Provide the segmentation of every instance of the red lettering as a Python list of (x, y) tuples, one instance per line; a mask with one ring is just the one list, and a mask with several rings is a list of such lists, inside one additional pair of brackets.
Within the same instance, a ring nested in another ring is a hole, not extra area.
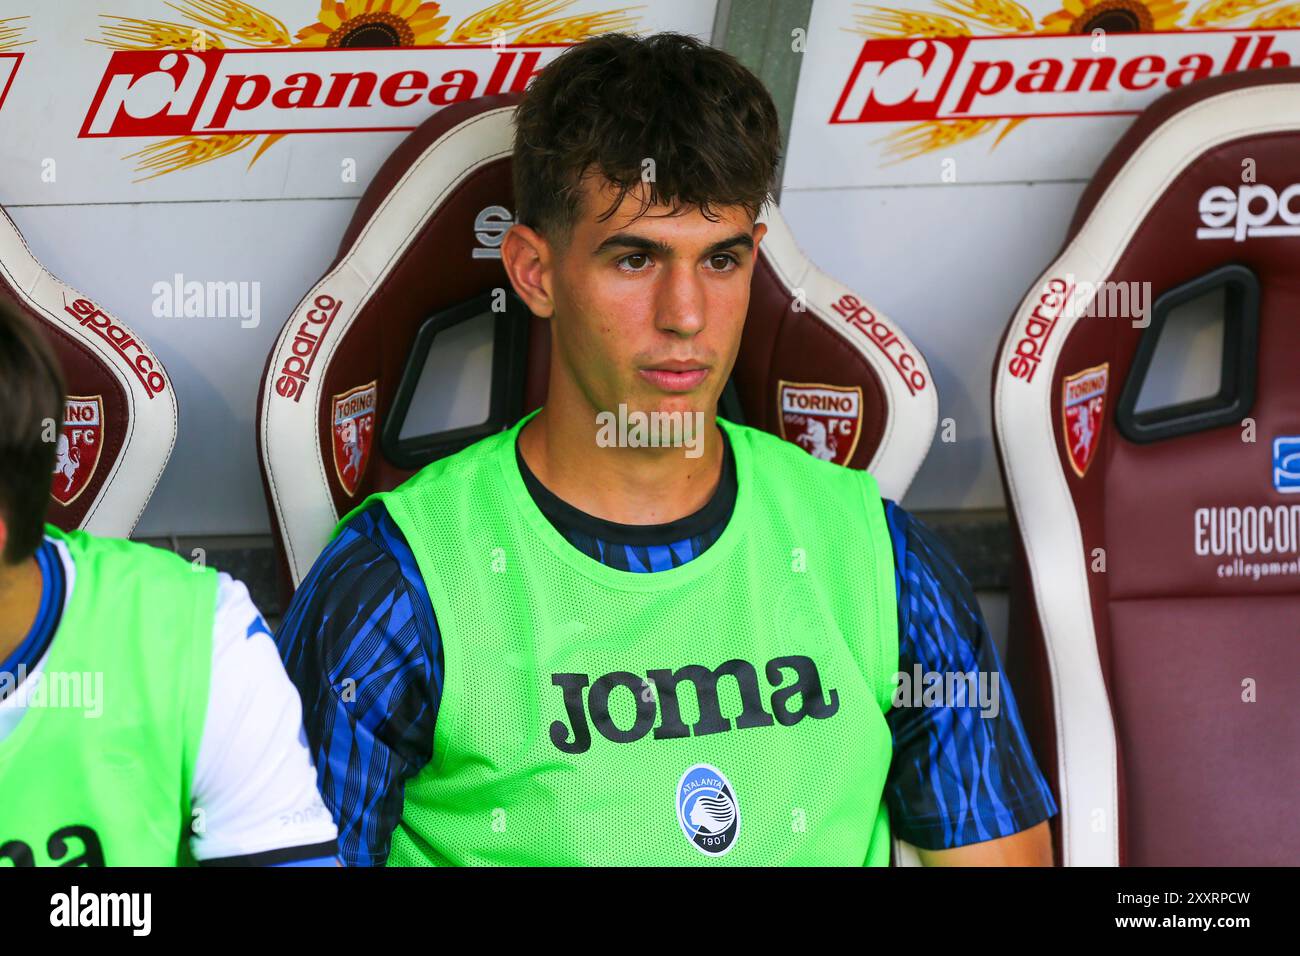
[(1246, 50), (1250, 43), (1250, 37), (1238, 37), (1234, 38), (1233, 45), (1223, 71), (1225, 73), (1237, 71)]
[(506, 78), (509, 73), (516, 55), (513, 51), (499, 54), (496, 64), (485, 88), (484, 95), (493, 95), (501, 92)]
[[(223, 128), (227, 125), (231, 112), (235, 110), (248, 110), (260, 105), (264, 102), (270, 90), (270, 81), (266, 75), (231, 75), (226, 78), (226, 84), (209, 125), (214, 128)], [(252, 85), (247, 98), (242, 98), (240, 94), (246, 85)]]
[(1096, 70), (1089, 89), (1094, 92), (1106, 90), (1117, 62), (1111, 57), (1094, 58), (1080, 58), (1076, 59), (1069, 79), (1065, 87), (1065, 91), (1076, 92), (1080, 90), (1090, 69), (1095, 66)]
[(1163, 57), (1153, 55), (1149, 56), (1141, 56), (1127, 63), (1120, 69), (1119, 82), (1122, 87), (1133, 90), (1142, 90), (1151, 88), (1159, 82), (1159, 76), (1151, 76), (1146, 83), (1139, 83), (1137, 74), (1142, 72), (1161, 73), (1166, 69), (1166, 63)]
[[(955, 114), (968, 111), (976, 95), (988, 95), (999, 92), (1009, 83), (1013, 73), (1013, 66), (1005, 61), (982, 61), (974, 64), (971, 76), (954, 109)], [(993, 69), (997, 69), (997, 74), (992, 81), (992, 86), (984, 87), (985, 76)]]
[[(1043, 92), (1054, 92), (1059, 84), (1062, 68), (1061, 61), (1053, 59), (1039, 59), (1029, 62), (1028, 67), (1028, 72), (1017, 80), (1015, 86), (1016, 90), (1024, 93)], [(1041, 74), (1034, 71), (1042, 69)], [(1034, 80), (1042, 80), (1036, 84)]]
[(534, 51), (523, 54), (519, 69), (510, 88), (510, 92), (522, 92), (532, 78), (540, 72), (536, 67), (541, 55), (539, 51)]
[(429, 79), (427, 74), (422, 71), (402, 71), (386, 78), (380, 87), (379, 95), (381, 100), (385, 105), (397, 107), (410, 105), (419, 101), (422, 96), (420, 92), (411, 97), (399, 99), (399, 94), (411, 90), (417, 90), (422, 91), (428, 85)]
[(348, 88), (355, 82), (356, 86), (348, 103), (348, 107), (359, 108), (368, 107), (377, 81), (377, 76), (374, 72), (367, 71), (356, 73), (342, 73), (332, 74), (330, 90), (322, 106), (326, 108), (335, 108), (340, 106)]
[[(430, 102), (436, 105), (448, 105), (473, 98), (478, 75), (470, 70), (452, 70), (442, 75), (443, 85), (435, 86), (430, 92), (428, 98)], [(457, 83), (449, 82), (458, 75), (462, 79)]]
[(1258, 37), (1248, 65), (1248, 69), (1256, 69), (1266, 67), (1285, 67), (1290, 65), (1291, 61), (1289, 55), (1282, 51), (1269, 52), (1274, 40), (1273, 36), (1266, 35)]
[(1175, 88), (1209, 77), (1213, 71), (1213, 60), (1209, 55), (1197, 53), (1184, 56), (1178, 60), (1178, 65), (1183, 68), (1173, 71), (1166, 80), (1166, 84), (1171, 88)]
[(303, 108), (315, 106), (321, 87), (321, 80), (317, 74), (307, 73), (296, 73), (286, 77), (284, 88), (275, 92), (272, 96), (272, 104), (279, 108)]

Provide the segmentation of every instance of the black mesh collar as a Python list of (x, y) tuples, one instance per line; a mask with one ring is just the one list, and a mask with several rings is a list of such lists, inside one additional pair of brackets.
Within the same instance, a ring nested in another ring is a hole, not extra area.
[(724, 448), (722, 475), (718, 487), (709, 501), (698, 511), (668, 523), (649, 525), (635, 525), (612, 522), (586, 513), (565, 502), (545, 487), (529, 468), (520, 451), (517, 438), (515, 448), (517, 461), (524, 483), (537, 506), (562, 535), (574, 531), (610, 544), (636, 546), (666, 545), (706, 534), (729, 517), (734, 507), (737, 490), (737, 480), (733, 454), (725, 429), (720, 427)]

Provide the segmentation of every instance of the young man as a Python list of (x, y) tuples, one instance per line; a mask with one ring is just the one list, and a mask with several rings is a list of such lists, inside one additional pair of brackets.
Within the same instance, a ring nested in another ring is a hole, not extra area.
[(0, 866), (167, 866), (195, 860), (202, 865), (335, 865), (337, 828), (320, 798), (301, 723), (301, 704), (281, 665), (268, 630), (241, 582), (146, 545), (61, 531), (44, 525), (64, 401), (62, 377), (52, 350), (29, 321), (0, 299), (0, 495)]
[[(395, 492), (371, 497), (343, 521), (291, 604), (276, 641), (303, 698), (324, 797), (338, 819), (347, 864), (888, 864), (890, 829), (921, 849), (925, 863), (1049, 863), (1052, 798), (1034, 763), (1004, 682), (997, 717), (964, 706), (890, 708), (896, 672), (1000, 672), (971, 589), (930, 533), (878, 493), (871, 476), (820, 461), (774, 436), (715, 418), (718, 400), (738, 354), (754, 261), (766, 227), (753, 221), (772, 184), (780, 147), (776, 111), (762, 84), (731, 57), (678, 34), (639, 39), (611, 34), (568, 49), (539, 76), (518, 107), (514, 163), (517, 221), (502, 245), (512, 287), (553, 332), (547, 403), (512, 428), (426, 468)], [(622, 407), (703, 424), (695, 447), (612, 447), (600, 423)]]

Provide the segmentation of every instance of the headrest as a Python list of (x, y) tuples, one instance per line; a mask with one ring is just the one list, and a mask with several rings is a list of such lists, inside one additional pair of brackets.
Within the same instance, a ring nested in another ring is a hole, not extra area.
[[(1060, 779), (1062, 848), (1069, 864), (1260, 863), (1300, 850), (1300, 828), (1275, 781), (1300, 777), (1300, 728), (1268, 708), (1242, 706), (1240, 680), (1270, 672), (1278, 702), (1300, 695), (1300, 658), (1294, 624), (1300, 551), (1300, 382), (1295, 373), (1300, 328), (1300, 69), (1264, 69), (1208, 79), (1166, 94), (1143, 113), (1111, 152), (1082, 197), (1063, 250), (1026, 294), (1002, 341), (992, 383), (996, 435), (1024, 573), (1024, 626), (1010, 634), (1011, 649), (1030, 647), (1051, 694), (1030, 733), (1042, 733), (1040, 755)], [(1218, 392), (1187, 390), (1159, 356), (1208, 315), (1222, 327), (1207, 324), (1199, 341), (1221, 349)], [(1235, 560), (1277, 566), (1255, 578)], [(1276, 529), (1265, 549), (1261, 521)]]
[(177, 430), (177, 407), (174, 391), (161, 363), (129, 327), (48, 272), (34, 257), (13, 221), (0, 209), (0, 293), (9, 296), (51, 342), (64, 370), (67, 394), (47, 521), (66, 530), (81, 528), (100, 535), (126, 537), (133, 531), (170, 457)]
[[(513, 423), (544, 401), (549, 363), (549, 324), (530, 315), (514, 297), (500, 259), (499, 245), (512, 220), (511, 154), (516, 93), (478, 99), (443, 109), (410, 134), (378, 172), (344, 234), (337, 259), (290, 316), (268, 360), (259, 401), (259, 448), (272, 523), (282, 548), (286, 573), (296, 586), (327, 541), (337, 519), (370, 492), (394, 487), (424, 463)], [(774, 206), (762, 214), (768, 226), (753, 279), (750, 309), (733, 380), (731, 415), (849, 466), (872, 469), (885, 495), (902, 496), (928, 449), (937, 420), (937, 401), (928, 368), (914, 345), (867, 301), (821, 272), (801, 253)], [(490, 301), (503, 296), (511, 303), (493, 319), (492, 395), (485, 422), (409, 443), (398, 435), (401, 415), (411, 404), (414, 387), (409, 367), (436, 334), (491, 310)]]

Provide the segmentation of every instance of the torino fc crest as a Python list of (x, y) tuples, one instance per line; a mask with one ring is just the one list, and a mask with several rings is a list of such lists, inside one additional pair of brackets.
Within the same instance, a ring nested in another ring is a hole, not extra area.
[(62, 505), (67, 506), (73, 503), (85, 489), (96, 469), (104, 437), (103, 428), (104, 417), (102, 395), (86, 397), (70, 396), (66, 398), (63, 426), (57, 440), (57, 454), (52, 483), (52, 496)]
[(354, 496), (366, 469), (373, 443), (376, 415), (377, 380), (333, 397), (332, 412), (332, 445), (336, 476), (349, 497)]
[(1079, 478), (1084, 476), (1095, 454), (1103, 421), (1104, 400), (1108, 381), (1108, 362), (1064, 378), (1062, 398), (1064, 437), (1068, 459)]
[(856, 448), (861, 430), (862, 392), (860, 387), (845, 387), (805, 383), (792, 383), (781, 380), (778, 387), (778, 401), (781, 412), (779, 423), (782, 437), (802, 447), (816, 458), (847, 466)]

